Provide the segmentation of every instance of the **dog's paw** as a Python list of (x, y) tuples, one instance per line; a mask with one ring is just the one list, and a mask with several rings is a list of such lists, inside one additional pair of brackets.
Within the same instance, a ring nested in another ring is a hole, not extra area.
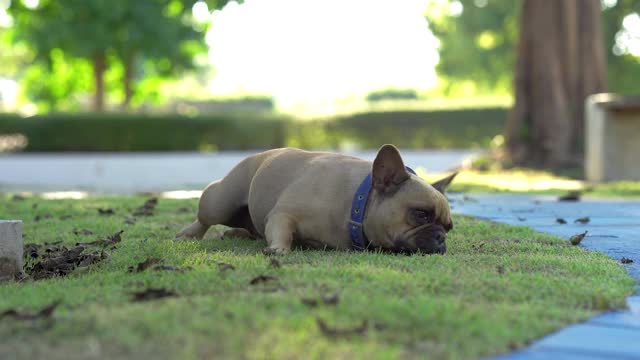
[(269, 256), (280, 256), (288, 254), (290, 251), (290, 249), (280, 248), (274, 248), (268, 247), (263, 249), (263, 254)]
[(204, 226), (197, 221), (185, 228), (176, 234), (175, 239), (178, 240), (201, 240), (206, 232), (210, 226)]

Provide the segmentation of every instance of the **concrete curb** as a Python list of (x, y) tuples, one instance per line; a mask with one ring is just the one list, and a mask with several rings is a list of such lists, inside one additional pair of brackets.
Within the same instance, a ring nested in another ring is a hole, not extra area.
[(23, 250), (22, 227), (22, 221), (16, 220), (0, 220), (0, 279), (8, 279), (12, 278), (17, 274), (22, 271), (23, 263)]

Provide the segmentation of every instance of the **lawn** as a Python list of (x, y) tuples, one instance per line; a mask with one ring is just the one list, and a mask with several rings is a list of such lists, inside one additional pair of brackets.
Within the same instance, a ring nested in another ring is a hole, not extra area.
[[(570, 323), (584, 320), (605, 310), (623, 307), (625, 297), (633, 292), (635, 283), (618, 263), (603, 254), (572, 246), (564, 239), (536, 233), (529, 228), (499, 225), (456, 215), (448, 243), (450, 252), (443, 256), (400, 256), (378, 253), (358, 253), (327, 251), (295, 251), (274, 261), (260, 253), (265, 241), (219, 240), (220, 229), (212, 229), (202, 242), (175, 242), (172, 236), (192, 219), (198, 201), (161, 199), (151, 216), (130, 216), (147, 199), (142, 196), (98, 197), (81, 200), (57, 200), (0, 198), (0, 218), (24, 219), (25, 243), (61, 242), (72, 248), (78, 242), (89, 242), (124, 230), (121, 242), (104, 247), (108, 259), (60, 278), (0, 284), (0, 313), (11, 308), (33, 313), (55, 301), (61, 301), (51, 317), (32, 321), (4, 315), (0, 320), (0, 359), (25, 358), (74, 359), (97, 358), (399, 358), (424, 358), (445, 359), (474, 358), (510, 351)], [(175, 292), (176, 296), (141, 302), (132, 301), (132, 293), (150, 288), (160, 288)], [(162, 264), (177, 266), (185, 271), (147, 269), (138, 273), (127, 270), (150, 257), (162, 258)], [(114, 215), (99, 215), (98, 208), (115, 210)], [(73, 230), (90, 229), (94, 235), (73, 234)]]

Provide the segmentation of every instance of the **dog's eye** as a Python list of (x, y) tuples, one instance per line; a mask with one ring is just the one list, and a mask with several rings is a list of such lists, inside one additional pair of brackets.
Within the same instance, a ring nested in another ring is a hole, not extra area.
[(431, 213), (427, 211), (423, 210), (415, 210), (414, 213), (414, 217), (418, 223), (422, 223), (421, 224), (430, 222), (432, 217)]

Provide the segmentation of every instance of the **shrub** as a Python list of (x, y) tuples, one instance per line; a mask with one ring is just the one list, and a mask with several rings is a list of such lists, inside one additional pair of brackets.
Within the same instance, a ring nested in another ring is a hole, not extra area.
[(274, 117), (258, 117), (235, 118), (231, 116), (213, 116), (191, 117), (176, 115), (100, 114), (52, 114), (21, 119), (14, 116), (0, 116), (0, 133), (23, 133), (29, 141), (25, 151), (183, 151), (259, 149), (284, 146), (286, 139), (286, 125), (289, 119)]
[(23, 118), (13, 114), (0, 114), (0, 135), (23, 134), (29, 141), (24, 151), (36, 152), (57, 151), (197, 151), (262, 149), (290, 146), (312, 149), (324, 148), (335, 149), (350, 144), (360, 148), (374, 149), (385, 143), (393, 143), (404, 149), (489, 147), (492, 138), (501, 132), (506, 115), (506, 108), (419, 111), (370, 112), (312, 121), (295, 121), (287, 117), (246, 114), (242, 116), (224, 115), (214, 115), (190, 117), (173, 114), (159, 115), (105, 113), (67, 114), (52, 114)]

